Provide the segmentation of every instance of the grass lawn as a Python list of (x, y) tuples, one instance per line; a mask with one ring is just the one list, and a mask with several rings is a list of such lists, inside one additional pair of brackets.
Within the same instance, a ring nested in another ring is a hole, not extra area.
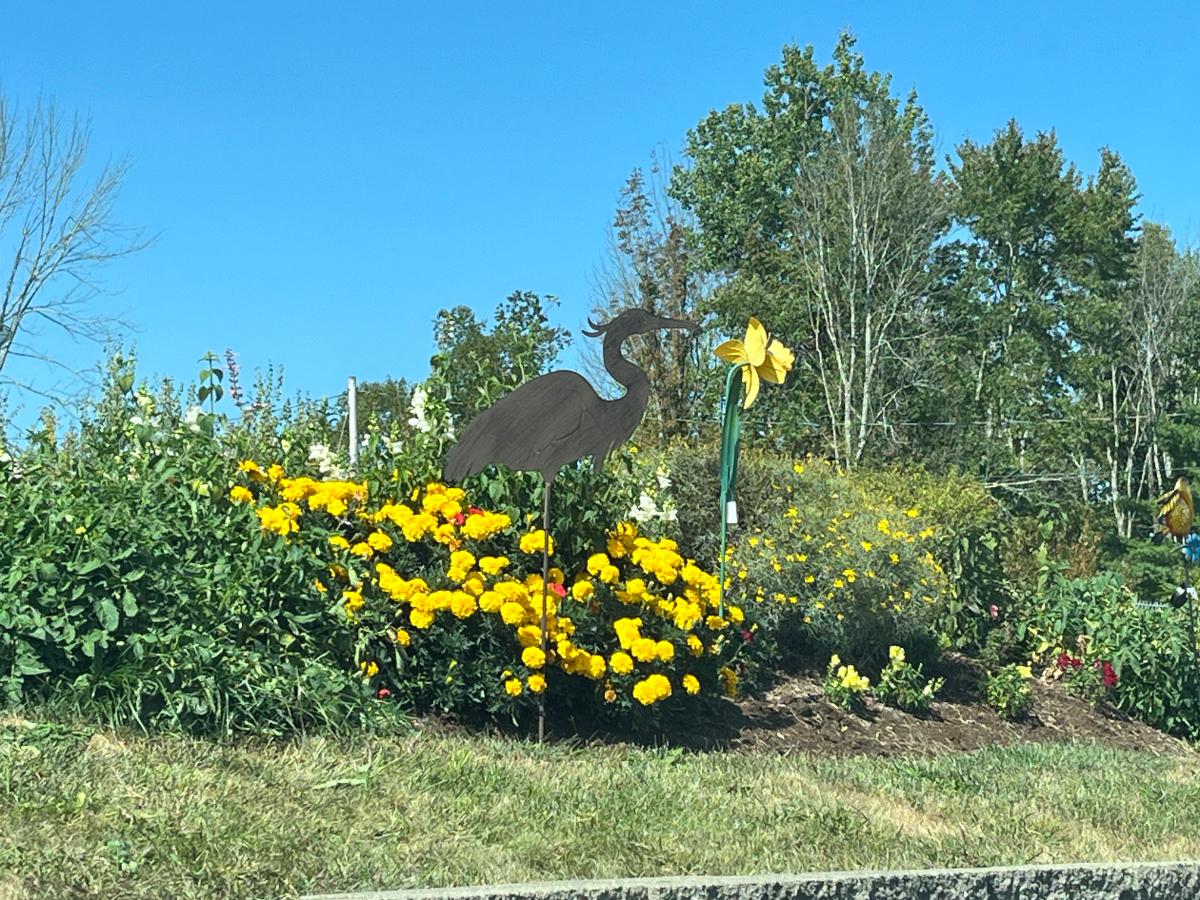
[(741, 753), (696, 754), (615, 746), (572, 747), (476, 737), (428, 735), (376, 740), (303, 739), (283, 744), (222, 745), (181, 738), (115, 737), (107, 732), (14, 720), (0, 726), (0, 897), (268, 897), (372, 887), (389, 888), (595, 876), (633, 876), (1200, 858), (1200, 755), (1157, 756), (1090, 745), (1020, 745), (931, 758), (824, 758)]

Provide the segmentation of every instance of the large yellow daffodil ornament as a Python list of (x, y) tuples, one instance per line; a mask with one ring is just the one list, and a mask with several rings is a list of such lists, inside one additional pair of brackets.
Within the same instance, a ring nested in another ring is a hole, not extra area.
[[(721, 527), (719, 615), (724, 615), (723, 599), (726, 579), (725, 573), (727, 526), (737, 522), (736, 503), (732, 500), (740, 445), (740, 411), (750, 407), (757, 398), (762, 380), (781, 385), (794, 362), (794, 354), (778, 340), (770, 338), (767, 331), (757, 318), (751, 317), (743, 340), (728, 340), (714, 351), (719, 358), (734, 365), (727, 375), (724, 399), (724, 420), (721, 455)], [(745, 392), (739, 404), (739, 394)], [(740, 371), (740, 382), (736, 377)]]
[(777, 339), (770, 339), (766, 330), (757, 318), (751, 316), (744, 340), (731, 339), (721, 344), (715, 352), (719, 358), (741, 368), (744, 390), (743, 409), (748, 409), (759, 395), (760, 379), (776, 384), (781, 384), (794, 363), (794, 354)]

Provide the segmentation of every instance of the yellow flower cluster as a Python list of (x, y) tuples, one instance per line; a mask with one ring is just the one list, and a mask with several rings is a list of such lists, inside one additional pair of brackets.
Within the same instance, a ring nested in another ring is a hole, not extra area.
[[(555, 541), (541, 529), (513, 536), (510, 516), (467, 506), (463, 490), (433, 482), (400, 501), (391, 497), (370, 508), (366, 484), (287, 477), (281, 468), (247, 461), (238, 466), (250, 484), (231, 487), (231, 501), (260, 504), (255, 512), (263, 528), (288, 537), (299, 531), (305, 510), (329, 515), (324, 524), (335, 532), (327, 541), (334, 558), (329, 568), (330, 587), (317, 580), (316, 591), (337, 590), (347, 619), (363, 628), (376, 627), (402, 649), (436, 624), (451, 629), (456, 622), (482, 615), (511, 631), (524, 673), (505, 670), (499, 681), (508, 697), (545, 691), (550, 669), (591, 680), (608, 703), (616, 701), (618, 689), (645, 707), (670, 697), (674, 687), (691, 696), (702, 690), (696, 673), (677, 672), (682, 660), (729, 656), (733, 646), (725, 632), (744, 618), (740, 607), (728, 606), (723, 617), (716, 614), (720, 586), (714, 576), (680, 554), (674, 541), (643, 538), (632, 523), (621, 523), (608, 534), (604, 552), (591, 555), (584, 570), (570, 579), (554, 567), (545, 586), (539, 573), (520, 575), (508, 558), (482, 542), (515, 539), (521, 553), (539, 556), (545, 547), (552, 555)], [(609, 643), (589, 628), (589, 647), (575, 639), (576, 624), (562, 604), (583, 604), (583, 616), (594, 616), (603, 597), (613, 597), (630, 612), (613, 620)], [(422, 559), (445, 560), (440, 574), (423, 565), (421, 577), (406, 577), (398, 560), (411, 560), (414, 549)], [(727, 667), (720, 679), (727, 694), (736, 690), (737, 675)]]

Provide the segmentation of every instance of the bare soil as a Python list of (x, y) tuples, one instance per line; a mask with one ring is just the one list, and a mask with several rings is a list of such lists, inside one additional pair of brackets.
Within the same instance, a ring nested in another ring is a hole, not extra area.
[[(970, 751), (996, 745), (1088, 741), (1114, 748), (1158, 754), (1195, 753), (1188, 743), (1128, 717), (1105, 704), (1095, 705), (1066, 691), (1063, 684), (1034, 679), (1032, 712), (1018, 722), (1001, 719), (984, 700), (982, 665), (967, 657), (950, 653), (936, 672), (947, 680), (929, 714), (915, 715), (868, 700), (862, 712), (847, 711), (823, 699), (821, 674), (814, 672), (783, 675), (766, 691), (732, 701), (712, 699), (702, 704), (695, 714), (665, 722), (653, 732), (615, 732), (578, 722), (562, 723), (560, 716), (548, 715), (548, 739), (575, 742), (613, 742), (676, 746), (690, 749), (827, 755), (916, 756)], [(479, 728), (441, 719), (422, 722), (427, 731), (475, 730)], [(531, 734), (530, 722), (514, 733)]]

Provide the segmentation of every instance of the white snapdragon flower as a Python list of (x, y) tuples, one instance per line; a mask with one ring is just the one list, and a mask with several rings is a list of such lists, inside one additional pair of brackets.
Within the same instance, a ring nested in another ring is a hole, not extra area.
[(426, 406), (428, 399), (428, 395), (423, 385), (419, 385), (414, 389), (410, 405), (411, 416), (407, 421), (410, 426), (423, 433), (428, 433), (433, 429), (427, 417)]

